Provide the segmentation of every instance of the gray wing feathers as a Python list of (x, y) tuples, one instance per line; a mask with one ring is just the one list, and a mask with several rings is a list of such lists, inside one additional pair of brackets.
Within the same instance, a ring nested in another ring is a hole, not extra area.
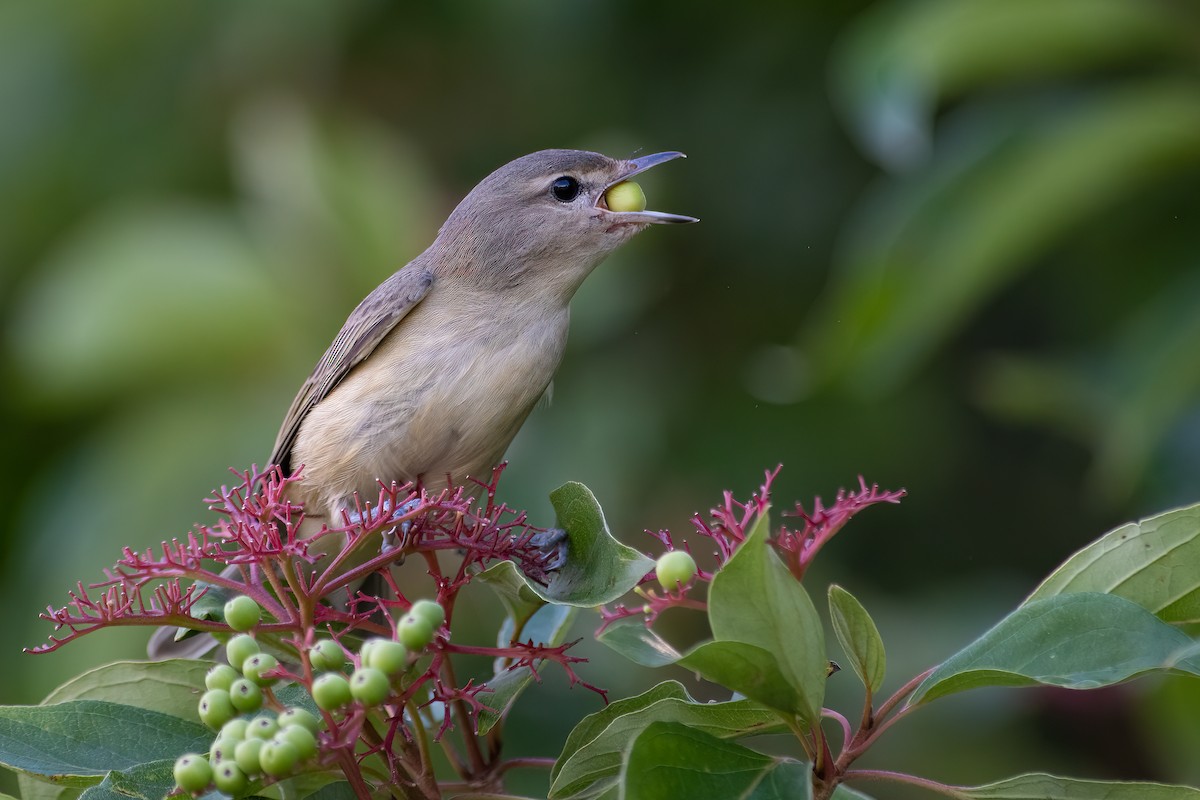
[(330, 393), (353, 368), (371, 353), (395, 326), (428, 294), (433, 278), (428, 270), (410, 265), (394, 274), (367, 296), (352, 313), (292, 402), (277, 437), (269, 463), (280, 465), (286, 473), (291, 471), (291, 453), (302, 422), (313, 408)]

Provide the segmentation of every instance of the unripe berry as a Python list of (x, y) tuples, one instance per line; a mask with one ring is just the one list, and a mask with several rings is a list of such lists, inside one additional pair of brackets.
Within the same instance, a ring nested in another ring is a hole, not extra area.
[(390, 687), (388, 677), (382, 671), (368, 667), (363, 667), (355, 670), (350, 679), (349, 688), (351, 695), (357, 700), (367, 706), (375, 706), (380, 704), (390, 695)]
[(343, 674), (333, 672), (322, 674), (314, 681), (312, 692), (314, 700), (319, 708), (326, 711), (332, 711), (349, 703), (352, 698), (349, 683)]
[(244, 792), (248, 784), (248, 780), (246, 775), (233, 760), (226, 760), (219, 764), (213, 772), (213, 782), (221, 792), (236, 797)]
[(212, 779), (212, 768), (206, 759), (199, 754), (189, 753), (179, 757), (175, 763), (173, 773), (177, 785), (186, 792), (194, 793), (202, 791), (208, 787)]
[(218, 738), (236, 741), (240, 741), (246, 738), (249, 721), (245, 719), (235, 718), (221, 727)]
[(362, 662), (364, 666), (379, 670), (389, 676), (397, 674), (407, 665), (407, 650), (401, 643), (386, 639), (372, 639), (364, 645), (362, 655)]
[(278, 724), (274, 718), (268, 715), (261, 715), (252, 720), (249, 724), (247, 730), (247, 738), (255, 738), (263, 740), (271, 739), (279, 728)]
[(248, 631), (255, 627), (261, 620), (262, 610), (258, 603), (246, 596), (240, 595), (228, 601), (224, 607), (225, 622), (234, 630), (241, 632)]
[(679, 586), (686, 586), (696, 574), (697, 568), (695, 561), (688, 552), (680, 550), (671, 550), (659, 557), (656, 566), (656, 576), (662, 587), (668, 591), (674, 591)]
[(611, 187), (605, 192), (605, 199), (609, 209), (616, 212), (639, 211), (645, 210), (647, 203), (645, 195), (639, 184), (633, 181), (625, 180)]
[(234, 708), (241, 712), (251, 712), (261, 708), (263, 700), (262, 690), (255, 682), (245, 678), (240, 678), (232, 684), (229, 693)]
[(397, 640), (411, 652), (418, 652), (424, 649), (433, 639), (433, 628), (426, 619), (409, 613), (403, 617), (397, 625), (396, 636)]
[(227, 659), (231, 665), (240, 668), (248, 658), (260, 652), (260, 647), (254, 638), (248, 634), (243, 633), (232, 637), (226, 645), (226, 651)]
[(235, 717), (237, 713), (231, 699), (230, 692), (219, 689), (211, 689), (202, 695), (198, 708), (198, 713), (202, 722), (214, 730), (220, 729), (223, 725)]
[(295, 746), (290, 741), (274, 738), (264, 743), (259, 752), (260, 767), (264, 773), (273, 777), (281, 777), (289, 774), (300, 760), (299, 754)]
[(278, 667), (279, 663), (275, 657), (266, 653), (258, 653), (245, 660), (242, 666), (242, 674), (249, 680), (260, 686), (267, 686), (276, 682), (276, 677), (263, 678), (263, 673), (268, 672)]
[(291, 707), (280, 713), (277, 720), (280, 728), (284, 728), (298, 725), (304, 727), (314, 734), (320, 729), (320, 720), (306, 709), (298, 707)]
[(314, 734), (306, 728), (300, 725), (293, 725), (281, 728), (274, 738), (276, 740), (286, 740), (296, 747), (300, 760), (304, 760), (316, 755), (318, 748), (317, 740)]
[(234, 761), (246, 776), (253, 776), (258, 774), (262, 771), (260, 761), (260, 751), (265, 743), (264, 739), (252, 737), (238, 743), (234, 752)]
[(338, 643), (329, 639), (323, 639), (315, 644), (309, 651), (310, 661), (313, 669), (317, 671), (336, 671), (341, 669), (346, 660), (344, 651)]
[(210, 746), (209, 757), (210, 764), (215, 767), (219, 762), (232, 759), (235, 749), (240, 740), (218, 736)]
[(438, 603), (431, 600), (423, 599), (415, 602), (410, 609), (408, 613), (426, 620), (429, 624), (431, 628), (435, 630), (441, 626), (445, 620), (445, 612), (442, 606)]
[(208, 689), (222, 689), (227, 691), (234, 680), (239, 677), (237, 670), (228, 664), (218, 664), (210, 668), (205, 677), (205, 684)]

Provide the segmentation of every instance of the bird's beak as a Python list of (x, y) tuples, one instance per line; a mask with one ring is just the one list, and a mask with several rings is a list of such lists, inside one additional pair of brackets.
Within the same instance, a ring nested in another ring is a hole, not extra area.
[[(643, 156), (623, 162), (624, 168), (619, 176), (605, 187), (597, 202), (601, 202), (609, 188), (657, 165), (679, 158), (687, 158), (683, 152), (670, 151)], [(620, 217), (622, 222), (661, 223), (697, 223), (699, 218), (656, 211), (644, 210), (638, 211), (608, 212)]]

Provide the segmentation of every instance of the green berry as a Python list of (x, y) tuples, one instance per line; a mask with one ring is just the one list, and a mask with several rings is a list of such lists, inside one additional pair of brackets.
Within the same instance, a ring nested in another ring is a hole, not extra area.
[(279, 663), (274, 656), (264, 653), (258, 653), (245, 660), (242, 666), (242, 672), (245, 677), (259, 686), (267, 686), (276, 682), (276, 677), (264, 678), (263, 673), (268, 672), (278, 667)]
[(227, 664), (216, 664), (206, 673), (205, 680), (205, 684), (208, 689), (222, 689), (227, 691), (234, 680), (239, 677), (237, 670)]
[(238, 714), (232, 702), (230, 692), (219, 689), (211, 689), (202, 695), (198, 708), (198, 713), (202, 722), (216, 731)]
[(226, 646), (226, 653), (229, 663), (238, 667), (244, 664), (247, 659), (260, 652), (260, 647), (254, 638), (248, 634), (242, 633), (231, 638)]
[(424, 649), (433, 639), (433, 626), (429, 624), (427, 619), (409, 613), (397, 624), (396, 639), (411, 652), (418, 652)]
[(249, 721), (245, 719), (236, 718), (226, 723), (220, 730), (218, 737), (220, 739), (229, 739), (235, 741), (240, 741), (246, 738)]
[(298, 725), (282, 727), (273, 739), (278, 740), (286, 740), (296, 747), (300, 759), (304, 760), (316, 755), (318, 749), (317, 740), (314, 734), (305, 727)]
[(439, 628), (445, 620), (445, 612), (442, 606), (434, 600), (419, 600), (413, 604), (408, 613), (426, 620), (434, 630)]
[(674, 591), (679, 586), (686, 586), (696, 574), (697, 568), (695, 561), (688, 552), (680, 550), (673, 550), (665, 553), (657, 559), (656, 570), (656, 576), (662, 587), (668, 591)]
[(248, 776), (258, 775), (262, 770), (260, 760), (260, 752), (266, 741), (258, 738), (249, 738), (237, 744), (234, 753), (234, 760), (243, 773)]
[(385, 639), (375, 639), (368, 642), (369, 650), (364, 644), (362, 660), (364, 666), (378, 670), (389, 676), (399, 673), (407, 665), (407, 650), (402, 643)]
[(228, 601), (224, 607), (225, 622), (234, 630), (241, 632), (248, 631), (255, 627), (261, 620), (262, 610), (258, 603), (246, 596), (240, 595)]
[(200, 754), (188, 753), (178, 758), (174, 766), (173, 774), (177, 785), (186, 792), (194, 793), (202, 791), (208, 787), (212, 779), (212, 769), (208, 761)]
[(330, 639), (323, 639), (315, 644), (309, 651), (310, 661), (314, 670), (321, 671), (336, 671), (341, 669), (346, 659), (344, 651), (338, 643)]
[(367, 706), (375, 706), (380, 704), (390, 695), (390, 686), (388, 677), (383, 671), (367, 667), (354, 670), (349, 682), (349, 689), (352, 697)]
[(300, 726), (304, 727), (314, 734), (320, 729), (320, 720), (314, 715), (306, 709), (298, 707), (291, 707), (280, 713), (277, 720), (278, 724), (281, 729), (291, 726)]
[(247, 738), (255, 738), (263, 740), (269, 739), (277, 732), (279, 728), (278, 724), (274, 718), (268, 715), (261, 715), (252, 720), (249, 724), (247, 730)]
[(625, 180), (611, 187), (605, 192), (605, 199), (609, 209), (616, 212), (641, 211), (645, 210), (647, 203), (645, 195), (639, 184), (633, 181)]
[(259, 752), (260, 765), (263, 772), (273, 777), (281, 777), (287, 775), (301, 759), (294, 744), (287, 740), (273, 738), (263, 744)]
[(246, 678), (240, 678), (234, 682), (230, 689), (229, 694), (233, 705), (239, 712), (252, 712), (258, 710), (262, 705), (263, 697), (261, 688), (254, 682)]
[(218, 765), (213, 772), (213, 782), (221, 792), (236, 797), (244, 792), (248, 784), (248, 780), (246, 775), (233, 760), (226, 760)]
[(236, 747), (240, 740), (218, 736), (210, 747), (209, 758), (210, 764), (215, 767), (219, 762), (232, 759)]
[(352, 697), (349, 683), (343, 674), (331, 672), (322, 675), (315, 680), (312, 689), (313, 698), (319, 708), (326, 711), (332, 711), (351, 702)]

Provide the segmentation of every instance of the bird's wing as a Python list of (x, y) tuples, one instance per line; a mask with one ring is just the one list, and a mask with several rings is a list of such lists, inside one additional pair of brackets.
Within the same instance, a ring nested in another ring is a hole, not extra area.
[(292, 470), (291, 453), (302, 422), (313, 408), (330, 393), (353, 368), (371, 353), (395, 326), (428, 294), (433, 279), (430, 270), (414, 265), (410, 265), (395, 273), (366, 297), (352, 313), (292, 402), (277, 437), (269, 463), (278, 465), (287, 473)]

